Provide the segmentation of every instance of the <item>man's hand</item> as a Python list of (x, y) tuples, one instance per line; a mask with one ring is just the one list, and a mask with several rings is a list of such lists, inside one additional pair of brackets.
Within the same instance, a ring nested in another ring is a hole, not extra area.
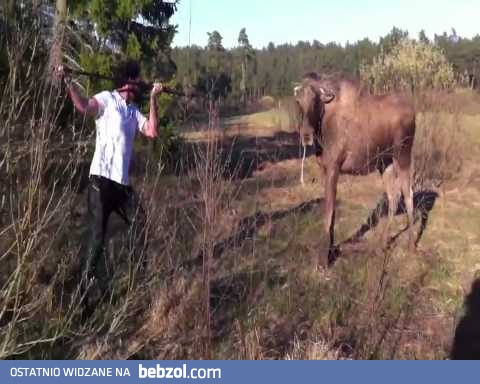
[(151, 98), (155, 98), (157, 96), (163, 91), (163, 87), (162, 83), (154, 83), (153, 87), (151, 91)]
[(57, 80), (62, 81), (68, 86), (71, 84), (71, 80), (72, 80), (70, 76), (63, 65), (60, 65), (55, 68), (54, 69), (54, 75)]

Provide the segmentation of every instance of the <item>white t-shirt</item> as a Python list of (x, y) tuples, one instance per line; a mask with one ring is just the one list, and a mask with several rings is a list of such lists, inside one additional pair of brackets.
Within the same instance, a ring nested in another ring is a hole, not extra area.
[(133, 149), (134, 139), (138, 130), (144, 129), (144, 124), (147, 120), (134, 104), (127, 104), (117, 91), (103, 91), (93, 96), (98, 101), (99, 111), (95, 121), (96, 123), (96, 143), (95, 150), (90, 169), (90, 175), (99, 175), (124, 185), (129, 185), (129, 170)]

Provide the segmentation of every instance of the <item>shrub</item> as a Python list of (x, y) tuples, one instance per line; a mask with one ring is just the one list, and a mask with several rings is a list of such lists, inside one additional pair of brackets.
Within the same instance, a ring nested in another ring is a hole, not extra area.
[(366, 82), (374, 93), (380, 93), (389, 92), (393, 90), (402, 90), (414, 93), (419, 90), (432, 88), (437, 89), (451, 89), (455, 84), (455, 80), (453, 68), (439, 48), (428, 43), (405, 39), (393, 48), (391, 52), (387, 53), (383, 51), (376, 57), (370, 65), (362, 65), (360, 68), (361, 79)]

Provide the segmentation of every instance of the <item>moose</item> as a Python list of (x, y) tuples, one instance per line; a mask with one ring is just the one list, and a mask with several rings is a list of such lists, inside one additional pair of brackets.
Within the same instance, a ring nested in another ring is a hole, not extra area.
[(413, 234), (414, 212), (412, 184), (412, 150), (415, 133), (415, 110), (412, 101), (406, 96), (394, 93), (385, 95), (371, 95), (357, 80), (340, 73), (328, 74), (320, 74), (313, 72), (305, 75), (300, 83), (293, 90), (300, 114), (299, 133), (303, 146), (314, 144), (317, 161), (325, 174), (325, 195), (324, 234), (327, 240), (320, 250), (319, 263), (323, 265), (329, 265), (335, 257), (334, 232), (336, 193), (339, 174), (364, 175), (378, 170), (384, 182), (388, 201), (388, 220), (384, 234), (384, 242), (388, 241), (388, 231), (398, 206), (400, 195), (403, 194), (406, 206), (410, 248), (415, 248)]

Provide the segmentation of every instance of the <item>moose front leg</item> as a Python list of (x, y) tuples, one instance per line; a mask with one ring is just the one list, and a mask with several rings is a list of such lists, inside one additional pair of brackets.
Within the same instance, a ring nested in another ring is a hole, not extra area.
[(326, 168), (325, 181), (325, 201), (324, 224), (324, 238), (319, 257), (319, 263), (324, 266), (328, 266), (333, 256), (335, 238), (334, 237), (335, 214), (336, 192), (339, 173), (339, 167), (335, 166), (331, 166)]

